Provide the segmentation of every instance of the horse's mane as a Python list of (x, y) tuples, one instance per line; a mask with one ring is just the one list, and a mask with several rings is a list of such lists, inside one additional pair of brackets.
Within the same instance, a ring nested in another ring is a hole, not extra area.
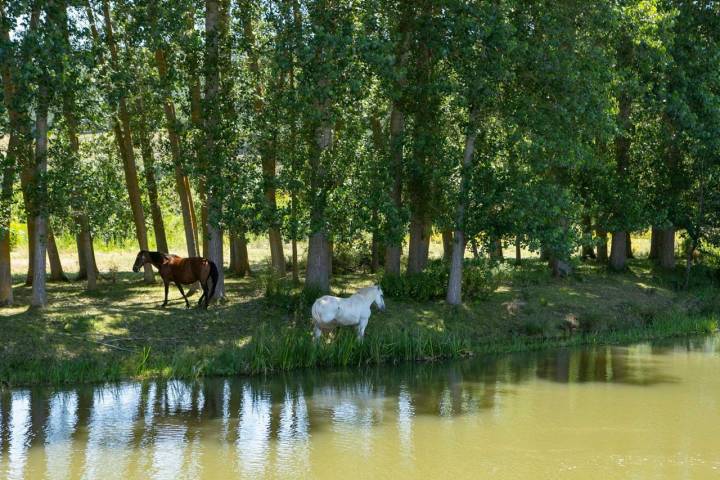
[(364, 297), (368, 296), (375, 293), (377, 287), (375, 285), (368, 287), (364, 287), (358, 290), (356, 293)]
[(155, 251), (149, 251), (147, 252), (152, 262), (160, 264), (165, 262), (165, 261), (169, 259), (170, 256), (161, 252)]

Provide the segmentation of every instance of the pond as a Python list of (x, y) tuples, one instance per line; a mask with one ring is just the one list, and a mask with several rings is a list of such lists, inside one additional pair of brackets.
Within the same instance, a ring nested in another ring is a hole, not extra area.
[(401, 365), (349, 371), (307, 371), (261, 378), (208, 379), (197, 381), (132, 382), (69, 388), (18, 389), (0, 392), (0, 478), (22, 479), (261, 478), (479, 478), (695, 478), (720, 478), (720, 338), (709, 337), (665, 343), (591, 347), (479, 358), (454, 363)]

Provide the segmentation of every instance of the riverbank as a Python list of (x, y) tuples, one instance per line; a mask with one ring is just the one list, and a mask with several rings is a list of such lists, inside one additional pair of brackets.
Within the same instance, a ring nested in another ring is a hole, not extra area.
[[(720, 296), (711, 271), (699, 270), (690, 291), (678, 290), (680, 275), (655, 272), (647, 260), (634, 260), (626, 274), (612, 274), (596, 264), (579, 264), (575, 276), (553, 280), (539, 261), (528, 260), (518, 267), (506, 262), (498, 271), (498, 288), (486, 299), (455, 308), (438, 301), (418, 302), (406, 299), (386, 298), (387, 312), (373, 314), (363, 344), (356, 341), (352, 331), (343, 332), (317, 346), (311, 341), (308, 309), (292, 291), (284, 298), (267, 299), (261, 274), (248, 278), (227, 278), (228, 301), (204, 311), (185, 308), (177, 290), (171, 288), (171, 301), (166, 309), (158, 308), (162, 300), (162, 284), (144, 285), (139, 276), (128, 271), (105, 275), (97, 292), (87, 293), (80, 282), (49, 283), (50, 306), (42, 311), (28, 309), (29, 287), (16, 287), (16, 307), (0, 310), (0, 382), (5, 385), (51, 384), (108, 381), (132, 378), (194, 378), (202, 376), (254, 374), (308, 367), (321, 367), (436, 360), (474, 355), (584, 344), (617, 343), (708, 333), (717, 330)], [(376, 280), (371, 274), (336, 275), (333, 286), (335, 293), (345, 295)]]

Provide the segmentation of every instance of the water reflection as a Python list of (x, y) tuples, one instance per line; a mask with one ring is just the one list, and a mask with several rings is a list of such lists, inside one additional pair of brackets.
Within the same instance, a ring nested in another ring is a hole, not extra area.
[(681, 355), (685, 352), (718, 352), (717, 338), (654, 345), (644, 344), (631, 347), (597, 347), (477, 359), (453, 364), (412, 365), (355, 371), (320, 372), (308, 371), (262, 379), (213, 379), (200, 382), (169, 381), (97, 386), (57, 391), (49, 389), (20, 390), (0, 392), (0, 478), (40, 478), (195, 478), (229, 474), (245, 478), (307, 476), (318, 458), (326, 454), (313, 448), (315, 435), (328, 435), (327, 449), (362, 459), (385, 455), (390, 447), (402, 462), (414, 462), (417, 445), (416, 419), (420, 416), (451, 419), (486, 412), (490, 417), (506, 415), (504, 402), (522, 393), (521, 386), (538, 382), (585, 384), (592, 382), (629, 385), (640, 389), (679, 381), (662, 366), (662, 355)]

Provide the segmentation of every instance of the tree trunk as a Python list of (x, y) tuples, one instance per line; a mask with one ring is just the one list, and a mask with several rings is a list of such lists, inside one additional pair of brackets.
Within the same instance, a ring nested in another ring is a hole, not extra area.
[[(450, 263), (450, 268), (446, 298), (447, 303), (451, 305), (459, 305), (462, 301), (462, 286), (463, 266), (465, 247), (465, 236), (464, 232), (465, 212), (467, 201), (466, 197), (468, 188), (470, 171), (477, 133), (472, 129), (467, 135), (465, 143), (461, 174), (461, 180), (459, 196), (459, 200), (456, 209), (456, 225), (453, 237), (453, 242), (450, 254), (451, 258)], [(471, 114), (470, 128), (474, 128), (474, 114)]]
[[(8, 306), (12, 305), (14, 300), (13, 296), (11, 262), (11, 235), (10, 224), (12, 215), (11, 211), (15, 170), (19, 150), (17, 133), (13, 131), (10, 136), (3, 171), (2, 191), (0, 193), (0, 300), (0, 306)], [(7, 72), (3, 72), (4, 79)]]
[[(311, 207), (311, 232), (309, 240), (306, 277), (305, 282), (306, 286), (324, 292), (328, 292), (330, 288), (330, 278), (332, 271), (330, 246), (327, 236), (325, 224), (325, 195), (322, 174), (322, 157), (324, 152), (331, 147), (333, 133), (331, 128), (325, 124), (316, 129), (316, 147), (311, 157), (311, 175), (310, 188), (317, 200), (313, 201)], [(322, 111), (323, 107), (319, 104), (318, 111)]]
[(515, 264), (520, 265), (522, 260), (521, 247), (521, 243), (520, 236), (516, 236), (515, 245)]
[(60, 257), (55, 240), (55, 238), (52, 229), (48, 224), (47, 229), (47, 252), (50, 265), (50, 272), (51, 270), (50, 279), (52, 281), (67, 281), (68, 279), (64, 273), (62, 266)]
[(189, 181), (182, 170), (182, 161), (180, 145), (180, 136), (177, 129), (177, 118), (170, 88), (168, 86), (168, 68), (165, 53), (161, 47), (155, 51), (155, 58), (163, 96), (163, 108), (171, 153), (173, 160), (176, 191), (180, 202), (188, 258), (198, 256), (196, 227), (194, 223), (192, 208), (192, 200)]
[(423, 271), (427, 264), (429, 249), (429, 244), (431, 228), (428, 222), (420, 217), (419, 213), (411, 213), (410, 228), (409, 232), (410, 234), (407, 273), (418, 273)]
[[(97, 269), (92, 246), (92, 238), (88, 216), (85, 210), (84, 194), (79, 188), (73, 187), (71, 193), (74, 205), (72, 214), (78, 233), (77, 249), (80, 268), (80, 278), (87, 279), (87, 290), (94, 289), (96, 285)], [(80, 155), (80, 146), (78, 134), (78, 123), (75, 113), (76, 108), (75, 93), (71, 86), (63, 85), (62, 101), (63, 105), (63, 116), (65, 120), (71, 150), (77, 162)], [(60, 4), (61, 9), (51, 10), (51, 14), (58, 13), (57, 24), (62, 28), (64, 49), (70, 54), (71, 48), (67, 14), (67, 2), (63, 0)], [(65, 66), (61, 60), (56, 68), (63, 73)], [(87, 266), (88, 262), (92, 267), (88, 276)]]
[(453, 238), (453, 230), (442, 230), (443, 254), (443, 261), (447, 263), (451, 261), (452, 256)]
[(612, 270), (621, 271), (626, 268), (627, 258), (627, 254), (626, 250), (627, 246), (626, 236), (626, 232), (620, 231), (612, 233), (611, 252), (609, 261), (609, 265)]
[(504, 256), (502, 242), (499, 238), (494, 238), (491, 240), (491, 244), (490, 255), (491, 259), (498, 261), (504, 261)]
[(138, 97), (136, 104), (137, 114), (139, 118), (139, 129), (138, 133), (145, 177), (148, 194), (148, 200), (150, 205), (157, 250), (164, 253), (169, 253), (162, 213), (158, 199), (158, 189), (155, 174), (154, 154), (150, 137), (145, 119), (144, 106), (142, 100)]
[(399, 275), (401, 267), (402, 243), (402, 235), (400, 217), (402, 206), (403, 153), (405, 122), (404, 114), (401, 110), (398, 105), (394, 105), (391, 112), (390, 123), (390, 157), (391, 165), (390, 169), (393, 180), (391, 195), (395, 212), (395, 218), (393, 222), (390, 222), (396, 230), (388, 232), (386, 243), (385, 262), (385, 273), (391, 275)]
[(382, 245), (380, 243), (377, 238), (377, 234), (373, 232), (371, 243), (371, 256), (370, 269), (371, 273), (375, 273), (381, 268), (380, 261), (380, 253), (382, 249)]
[(592, 232), (592, 221), (590, 215), (583, 215), (582, 219), (582, 223), (583, 231), (584, 236), (589, 237), (583, 244), (581, 248), (581, 258), (586, 260), (587, 259), (595, 259), (596, 257), (595, 251), (592, 243), (587, 243), (591, 242)]
[(607, 263), (608, 259), (607, 234), (608, 233), (602, 230), (597, 230), (596, 233), (599, 243), (597, 247), (597, 260), (602, 263)]
[(34, 241), (31, 247), (33, 251), (33, 268), (31, 306), (36, 307), (44, 307), (47, 303), (46, 280), (47, 225), (47, 211), (45, 203), (47, 199), (47, 189), (45, 175), (47, 171), (48, 129), (49, 87), (49, 80), (47, 71), (42, 71), (38, 84), (38, 98), (36, 111), (35, 132), (36, 139), (33, 175), (31, 184), (34, 194), (32, 203), (32, 220), (34, 227)]
[(658, 258), (661, 268), (670, 270), (675, 268), (675, 229), (672, 227), (662, 229), (658, 229), (658, 247)]
[(323, 292), (328, 292), (330, 287), (330, 271), (331, 267), (330, 262), (330, 252), (329, 243), (324, 232), (318, 231), (310, 235), (309, 240), (306, 279), (306, 287), (315, 288)]
[(294, 283), (299, 283), (299, 271), (298, 258), (297, 241), (293, 238), (291, 242), (292, 256), (292, 278)]
[(626, 236), (626, 250), (627, 258), (629, 259), (633, 259), (635, 258), (632, 250), (632, 246), (631, 233), (627, 231)]
[[(223, 169), (219, 147), (216, 139), (217, 131), (220, 127), (220, 112), (218, 104), (220, 95), (220, 46), (222, 39), (220, 23), (227, 14), (227, 8), (220, 8), (220, 2), (216, 0), (206, 0), (205, 35), (205, 65), (206, 75), (205, 82), (204, 115), (205, 151), (207, 177), (214, 182), (222, 181)], [(207, 258), (217, 265), (219, 274), (215, 297), (219, 300), (225, 297), (223, 261), (223, 236), (219, 223), (222, 216), (222, 201), (219, 190), (219, 185), (209, 184), (204, 185), (207, 211), (203, 223), (207, 230)]]
[(480, 258), (480, 254), (477, 241), (476, 238), (472, 238), (469, 242), (471, 247), (471, 251), (475, 260), (477, 260)]
[(660, 255), (659, 256), (660, 247), (659, 245), (661, 240), (660, 229), (653, 226), (651, 230), (650, 251), (649, 252), (648, 259), (653, 260), (658, 260)]
[(244, 232), (230, 235), (230, 246), (231, 252), (230, 268), (232, 272), (242, 277), (251, 274), (249, 263), (249, 258), (247, 248), (247, 242)]
[[(121, 94), (119, 101), (119, 121), (115, 119), (114, 131), (123, 162), (126, 184), (135, 227), (137, 240), (141, 250), (149, 250), (145, 222), (145, 217), (143, 212), (133, 147), (131, 123), (125, 95)], [(103, 14), (105, 18), (105, 39), (111, 55), (111, 65), (114, 71), (120, 71), (120, 67), (110, 14), (109, 0), (102, 0)], [(144, 269), (144, 283), (154, 283), (154, 276), (151, 264), (145, 264)]]

